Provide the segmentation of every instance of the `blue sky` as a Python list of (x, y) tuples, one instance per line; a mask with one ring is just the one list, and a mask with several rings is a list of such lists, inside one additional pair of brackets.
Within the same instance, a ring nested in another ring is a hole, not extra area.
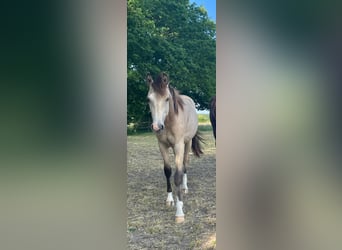
[(194, 2), (199, 6), (203, 5), (208, 12), (208, 15), (211, 20), (213, 20), (216, 24), (216, 0), (190, 0), (190, 3), (192, 3)]

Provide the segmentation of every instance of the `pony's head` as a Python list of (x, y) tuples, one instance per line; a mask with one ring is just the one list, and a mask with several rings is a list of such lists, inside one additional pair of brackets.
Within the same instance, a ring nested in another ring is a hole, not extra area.
[(170, 106), (169, 103), (172, 96), (171, 95), (169, 87), (169, 81), (168, 77), (166, 73), (162, 72), (157, 77), (154, 82), (152, 75), (148, 74), (146, 80), (149, 87), (149, 91), (147, 97), (153, 121), (151, 126), (153, 131), (158, 132), (164, 129), (165, 125), (164, 123), (169, 111)]

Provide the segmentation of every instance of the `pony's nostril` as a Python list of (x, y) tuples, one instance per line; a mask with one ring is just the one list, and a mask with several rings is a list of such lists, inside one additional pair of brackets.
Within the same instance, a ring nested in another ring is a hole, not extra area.
[(164, 129), (164, 125), (161, 124), (160, 127), (162, 129)]
[(160, 129), (159, 125), (155, 124), (152, 124), (151, 127), (153, 131), (159, 131)]

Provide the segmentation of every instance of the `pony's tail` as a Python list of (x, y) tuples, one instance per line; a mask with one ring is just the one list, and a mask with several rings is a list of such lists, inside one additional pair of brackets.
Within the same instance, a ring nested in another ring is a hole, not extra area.
[(192, 139), (192, 152), (196, 155), (194, 156), (200, 157), (201, 153), (202, 155), (203, 153), (201, 145), (201, 142), (204, 143), (204, 139), (201, 135), (199, 131), (197, 131), (195, 135)]

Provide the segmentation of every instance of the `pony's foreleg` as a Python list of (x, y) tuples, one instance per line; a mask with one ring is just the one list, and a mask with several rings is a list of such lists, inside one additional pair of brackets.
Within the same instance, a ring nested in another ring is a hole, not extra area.
[(166, 177), (167, 183), (167, 194), (166, 205), (168, 206), (172, 206), (174, 205), (174, 201), (172, 193), (172, 189), (170, 179), (172, 172), (171, 166), (167, 163), (164, 162), (164, 172)]
[(183, 171), (184, 147), (184, 143), (182, 142), (183, 143), (176, 144), (174, 148), (175, 156), (176, 171), (174, 177), (174, 182), (175, 182), (177, 198), (176, 205), (177, 210), (176, 211), (176, 223), (184, 222), (183, 203), (181, 187), (183, 180), (183, 175), (184, 175)]
[(172, 206), (174, 205), (174, 201), (172, 193), (172, 189), (171, 185), (170, 178), (172, 174), (172, 171), (169, 159), (168, 147), (165, 145), (161, 143), (159, 145), (160, 151), (162, 155), (164, 162), (164, 173), (166, 178), (167, 184), (167, 192), (166, 205), (168, 206)]

